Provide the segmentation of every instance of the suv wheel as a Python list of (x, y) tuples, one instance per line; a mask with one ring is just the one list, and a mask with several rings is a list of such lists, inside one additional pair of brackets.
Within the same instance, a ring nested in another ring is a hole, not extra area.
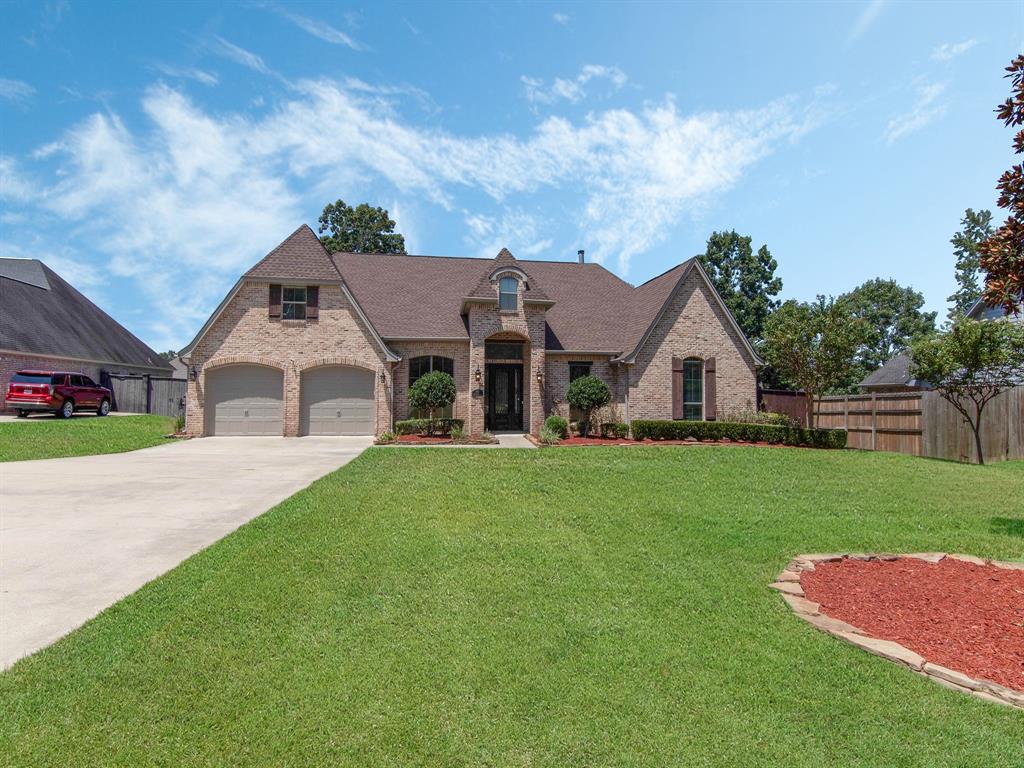
[(97, 416), (105, 416), (109, 414), (110, 410), (110, 401), (106, 399), (103, 399), (97, 411)]
[(65, 400), (57, 414), (60, 418), (67, 419), (72, 418), (74, 411), (74, 403), (70, 400)]
[(19, 410), (17, 413), (17, 418), (27, 418), (29, 414), (30, 413), (26, 410)]

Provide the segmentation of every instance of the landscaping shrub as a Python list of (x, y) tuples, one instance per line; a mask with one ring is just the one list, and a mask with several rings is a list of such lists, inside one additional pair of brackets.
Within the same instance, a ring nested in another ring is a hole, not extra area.
[(450, 429), (450, 435), (453, 440), (462, 440), (465, 436), (464, 431), (462, 426), (457, 424), (453, 424)]
[(539, 435), (540, 441), (546, 445), (553, 445), (558, 443), (563, 439), (560, 433), (545, 424), (540, 430)]
[(725, 439), (746, 442), (762, 442), (792, 446), (803, 446), (819, 448), (845, 448), (847, 440), (847, 431), (838, 429), (805, 429), (800, 427), (750, 423), (660, 420), (638, 420), (631, 423), (634, 440), (684, 440), (690, 438), (703, 441), (715, 441)]
[(583, 418), (579, 421), (580, 434), (585, 437), (588, 432), (592, 412), (608, 404), (611, 398), (611, 393), (606, 383), (601, 379), (595, 376), (584, 376), (574, 380), (569, 386), (566, 392), (566, 399), (569, 404), (583, 413)]
[(464, 430), (464, 419), (408, 419), (395, 422), (395, 432), (399, 435), (450, 435), (454, 429)]
[(456, 389), (453, 377), (449, 374), (439, 371), (433, 371), (419, 377), (410, 387), (408, 399), (410, 407), (415, 410), (428, 412), (431, 418), (427, 420), (428, 434), (432, 434), (431, 429), (437, 421), (433, 418), (436, 411), (447, 407), (453, 404), (456, 396)]
[(600, 424), (600, 433), (602, 438), (612, 438), (623, 439), (629, 436), (629, 425), (622, 422), (608, 422)]
[(765, 424), (783, 426), (800, 426), (789, 414), (758, 410), (748, 407), (735, 410), (722, 411), (719, 415), (720, 421), (726, 423)]
[(392, 442), (396, 439), (396, 435), (390, 431), (386, 430), (381, 432), (378, 438), (378, 442)]
[(569, 434), (569, 426), (568, 422), (564, 417), (557, 415), (551, 415), (544, 421), (544, 427), (558, 434), (560, 439), (566, 439)]

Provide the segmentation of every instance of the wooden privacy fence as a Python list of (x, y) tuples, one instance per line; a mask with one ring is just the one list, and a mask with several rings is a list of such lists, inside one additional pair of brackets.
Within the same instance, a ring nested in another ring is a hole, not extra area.
[[(848, 432), (848, 446), (852, 448), (898, 452), (919, 456), (977, 463), (973, 431), (962, 415), (936, 391), (906, 392), (823, 397), (815, 400), (816, 425), (825, 428), (845, 428)], [(1019, 386), (1002, 393), (987, 404), (983, 413), (981, 435), (985, 462), (1024, 458), (1024, 386)]]
[(765, 411), (785, 414), (801, 425), (807, 425), (809, 409), (807, 397), (803, 391), (773, 390), (759, 390), (759, 409)]
[(113, 410), (134, 413), (145, 413), (176, 417), (184, 414), (187, 380), (136, 374), (103, 373), (102, 384), (113, 391)]

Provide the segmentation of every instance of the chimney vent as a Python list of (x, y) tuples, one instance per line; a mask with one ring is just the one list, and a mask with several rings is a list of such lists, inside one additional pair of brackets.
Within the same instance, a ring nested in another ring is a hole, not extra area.
[(579, 249), (578, 252), (578, 260), (579, 264), (583, 264), (585, 260), (585, 253), (584, 249)]

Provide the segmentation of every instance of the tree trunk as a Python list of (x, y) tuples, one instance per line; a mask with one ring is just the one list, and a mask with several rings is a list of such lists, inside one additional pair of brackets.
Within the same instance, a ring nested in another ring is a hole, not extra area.
[(814, 393), (808, 391), (806, 392), (807, 406), (807, 423), (808, 427), (813, 429), (816, 425), (815, 408), (815, 400)]
[(974, 435), (979, 466), (984, 464), (982, 449), (982, 443), (980, 435), (981, 425), (982, 411), (984, 407), (984, 402), (976, 408), (976, 420), (971, 424)]

